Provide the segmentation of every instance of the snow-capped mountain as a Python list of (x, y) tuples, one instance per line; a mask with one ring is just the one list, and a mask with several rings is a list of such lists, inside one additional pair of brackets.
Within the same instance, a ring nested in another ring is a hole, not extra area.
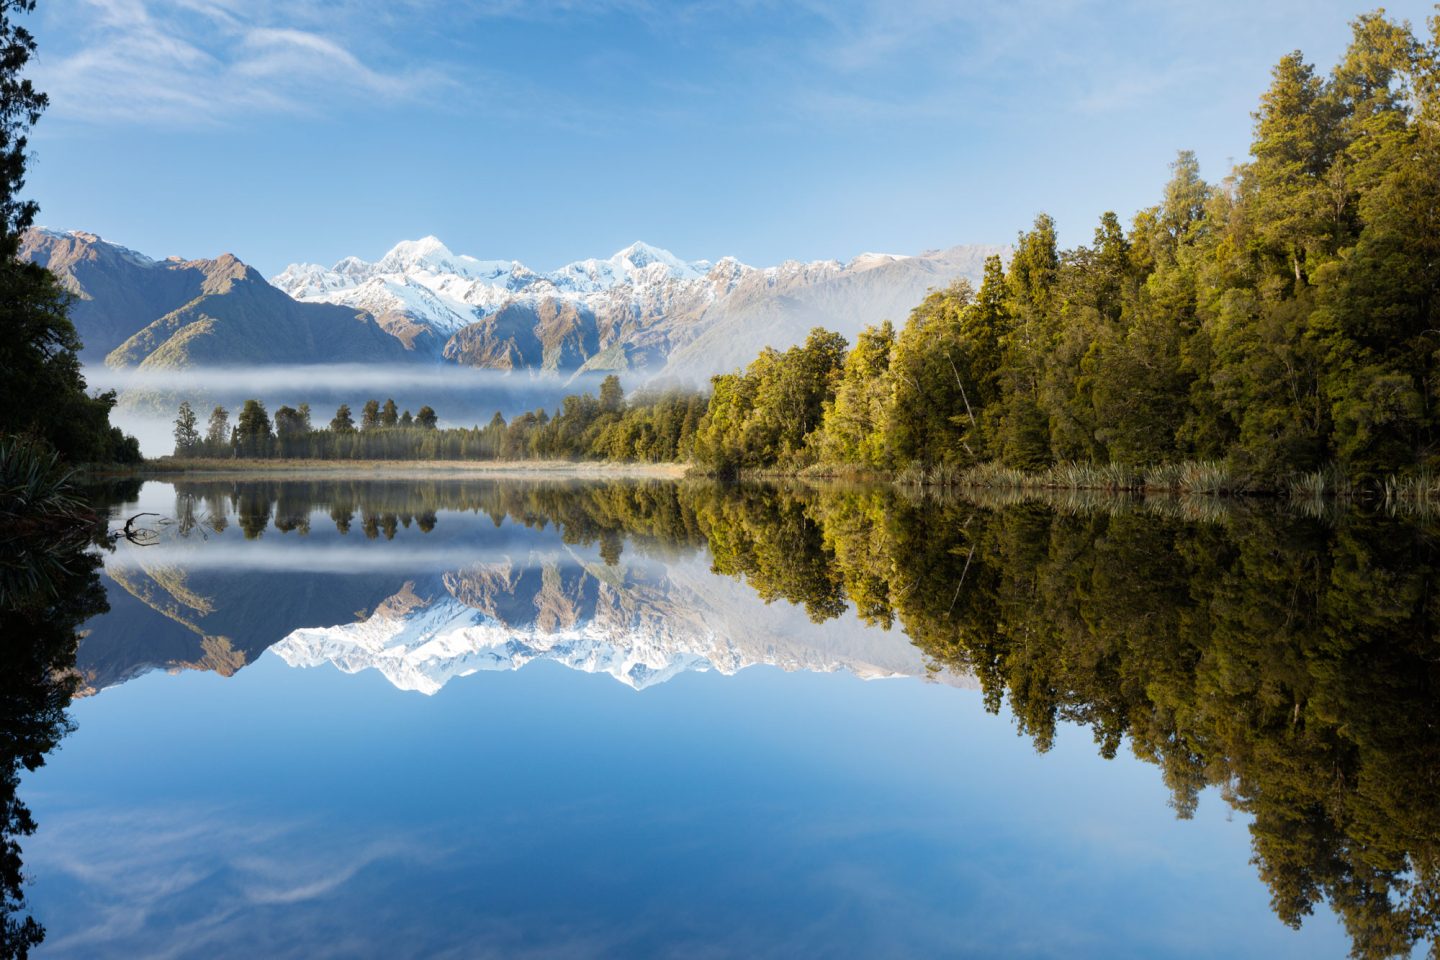
[(547, 274), (536, 273), (515, 260), (482, 260), (452, 253), (437, 237), (430, 236), (400, 243), (373, 264), (349, 256), (329, 269), (313, 264), (293, 264), (271, 280), (273, 284), (300, 300), (341, 303), (362, 308), (378, 316), (400, 312), (441, 332), (453, 333), (516, 300), (552, 298), (591, 305), (617, 286), (627, 287), (640, 296), (674, 281), (701, 281), (710, 270), (709, 262), (685, 263), (666, 251), (638, 242), (603, 260), (592, 258), (571, 263)]
[(398, 688), (434, 695), (451, 679), (482, 671), (515, 670), (534, 661), (549, 660), (583, 672), (606, 674), (638, 690), (669, 680), (683, 672), (714, 670), (727, 675), (753, 664), (770, 664), (788, 670), (847, 671), (864, 678), (926, 675), (920, 652), (901, 635), (860, 628), (858, 624), (815, 626), (799, 611), (761, 603), (743, 585), (715, 575), (698, 563), (612, 567), (585, 562), (568, 554), (475, 565), (417, 586), (412, 581), (361, 622), (296, 630), (269, 649), (293, 667), (314, 667), (329, 663), (348, 673), (376, 669)]
[(506, 369), (536, 369), (571, 373), (582, 370), (631, 370), (701, 378), (745, 362), (764, 345), (785, 348), (801, 341), (812, 326), (823, 325), (851, 336), (864, 326), (886, 318), (900, 321), (928, 290), (961, 278), (978, 279), (986, 257), (1002, 248), (962, 247), (915, 257), (865, 253), (847, 262), (826, 260), (756, 268), (732, 259), (684, 261), (666, 250), (637, 242), (607, 258), (579, 260), (542, 274), (512, 260), (482, 260), (454, 253), (434, 236), (400, 243), (374, 263), (349, 256), (329, 268), (313, 264), (293, 264), (272, 279), (273, 284), (301, 301), (334, 303), (367, 311), (410, 348), (465, 365)]

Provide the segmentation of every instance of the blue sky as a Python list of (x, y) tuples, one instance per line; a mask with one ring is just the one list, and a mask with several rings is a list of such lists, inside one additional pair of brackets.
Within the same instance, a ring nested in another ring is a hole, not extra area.
[[(1217, 179), (1248, 150), (1251, 112), (1277, 58), (1296, 47), (1327, 70), (1348, 41), (1348, 20), (1367, 6), (1334, 0), (1159, 2), (877, 0), (856, 3), (618, 0), (493, 0), (448, 4), (425, 0), (50, 0), (31, 18), (41, 49), (33, 74), (53, 104), (36, 131), (29, 188), (50, 227), (91, 230), (155, 256), (236, 254), (269, 273), (296, 259), (329, 263), (348, 253), (374, 259), (399, 239), (435, 233), (457, 252), (519, 259), (540, 270), (644, 239), (690, 259), (734, 255), (754, 264), (1008, 241), (1042, 209), (1058, 217), (1064, 244), (1085, 242), (1106, 208), (1128, 215), (1156, 198), (1176, 149), (1195, 149), (1209, 178)], [(1386, 9), (1421, 26), (1433, 6), (1404, 1)]]

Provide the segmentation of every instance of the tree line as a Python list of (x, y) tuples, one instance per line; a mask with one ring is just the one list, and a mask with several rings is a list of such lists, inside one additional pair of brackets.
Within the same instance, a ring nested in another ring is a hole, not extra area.
[(1256, 113), (1250, 159), (1217, 184), (1203, 180), (1193, 153), (1180, 153), (1159, 203), (1135, 214), (1127, 229), (1113, 212), (1102, 215), (1091, 244), (1062, 251), (1052, 218), (1043, 214), (1018, 239), (1008, 264), (991, 257), (978, 289), (964, 281), (930, 295), (898, 330), (888, 322), (863, 330), (853, 346), (823, 329), (789, 351), (767, 350), (742, 371), (713, 378), (710, 405), (693, 444), (696, 461), (716, 473), (839, 465), (881, 471), (995, 464), (1032, 472), (1068, 461), (1139, 466), (1186, 461), (1215, 462), (1252, 487), (1274, 486), (1295, 475), (1329, 468), (1361, 481), (1436, 466), (1440, 401), (1440, 17), (1430, 19), (1428, 40), (1378, 12), (1354, 20), (1351, 44), (1334, 71), (1324, 77), (1296, 51), (1280, 60)]
[(625, 401), (617, 378), (608, 378), (598, 396), (568, 396), (553, 415), (542, 409), (472, 427), (434, 430), (371, 402), (357, 429), (344, 406), (327, 428), (314, 428), (305, 409), (280, 408), (272, 425), (259, 402), (248, 401), (234, 429), (218, 407), (206, 433), (177, 427), (177, 453), (195, 456), (355, 458), (689, 460), (708, 473), (861, 471), (957, 483), (1015, 483), (1038, 474), (1071, 485), (1273, 490), (1288, 485), (1332, 493), (1337, 480), (1372, 485), (1390, 477), (1428, 478), (1440, 461), (1440, 18), (1430, 19), (1428, 39), (1377, 11), (1354, 20), (1350, 47), (1327, 77), (1296, 52), (1281, 59), (1256, 111), (1250, 159), (1217, 184), (1204, 181), (1193, 153), (1179, 154), (1160, 200), (1124, 225), (1113, 212), (1102, 215), (1091, 244), (1060, 250), (1054, 221), (1043, 213), (1017, 241), (1009, 261), (987, 259), (978, 289), (965, 280), (930, 294), (899, 328), (887, 321), (861, 331), (855, 342), (817, 327), (799, 347), (765, 350), (743, 370), (713, 377), (706, 397), (673, 390)]
[(476, 460), (587, 459), (657, 462), (689, 460), (694, 436), (705, 409), (705, 398), (695, 392), (670, 389), (649, 391), (627, 399), (618, 377), (612, 374), (602, 381), (597, 394), (567, 395), (553, 415), (543, 408), (506, 418), (498, 411), (485, 426), (440, 427), (437, 412), (427, 405), (414, 414), (399, 411), (393, 399), (365, 401), (358, 424), (349, 404), (341, 404), (327, 425), (315, 425), (309, 404), (279, 407), (271, 417), (264, 404), (255, 398), (245, 401), (233, 425), (225, 407), (216, 405), (202, 431), (198, 416), (188, 402), (182, 402), (175, 423), (175, 456), (185, 458), (301, 459), (340, 460)]

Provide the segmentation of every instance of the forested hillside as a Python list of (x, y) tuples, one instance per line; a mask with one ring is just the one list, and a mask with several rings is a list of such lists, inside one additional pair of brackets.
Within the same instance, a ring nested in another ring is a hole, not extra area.
[(941, 478), (986, 462), (1032, 472), (1066, 461), (1134, 466), (1206, 460), (1235, 485), (1263, 487), (1311, 470), (1362, 481), (1431, 467), (1436, 459), (1440, 283), (1440, 18), (1431, 18), (1426, 39), (1377, 12), (1354, 21), (1352, 45), (1328, 77), (1318, 73), (1298, 51), (1281, 59), (1256, 111), (1250, 160), (1216, 184), (1203, 179), (1193, 153), (1180, 153), (1158, 203), (1134, 215), (1127, 229), (1113, 212), (1103, 215), (1090, 245), (1061, 251), (1052, 219), (1042, 214), (1019, 238), (1008, 266), (992, 257), (978, 291), (962, 282), (928, 296), (898, 331), (887, 323), (865, 330), (847, 353), (843, 340), (817, 331), (802, 349), (763, 353), (743, 371), (713, 379), (713, 399), (694, 446), (697, 459), (713, 470), (792, 469), (823, 463), (889, 470), (918, 466)]
[(469, 429), (406, 432), (398, 422), (316, 430), (307, 423), (269, 441), (268, 419), (252, 442), (222, 431), (209, 444), (181, 443), (191, 454), (337, 457), (691, 459), (708, 472), (862, 470), (939, 483), (1055, 482), (1062, 485), (1153, 486), (1221, 491), (1274, 489), (1298, 483), (1317, 493), (1398, 476), (1427, 479), (1440, 453), (1440, 21), (1432, 17), (1426, 39), (1377, 12), (1355, 20), (1350, 48), (1327, 78), (1295, 52), (1280, 61), (1256, 111), (1251, 158), (1218, 183), (1204, 181), (1193, 153), (1180, 152), (1157, 204), (1136, 213), (1127, 228), (1114, 213), (1103, 214), (1090, 245), (1061, 251), (1052, 219), (1043, 214), (1019, 237), (1009, 263), (990, 257), (978, 290), (964, 280), (930, 294), (898, 329), (888, 321), (862, 330), (854, 343), (817, 327), (800, 347), (765, 350), (742, 371), (713, 377), (708, 399), (663, 391), (627, 404), (613, 381), (599, 397), (569, 397), (553, 417), (543, 410)]

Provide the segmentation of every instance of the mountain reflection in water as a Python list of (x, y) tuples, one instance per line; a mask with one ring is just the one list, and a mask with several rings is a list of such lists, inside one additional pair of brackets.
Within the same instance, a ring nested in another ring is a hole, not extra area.
[(740, 486), (658, 482), (181, 481), (142, 492), (174, 518), (159, 545), (106, 557), (110, 614), (95, 621), (78, 649), (77, 666), (92, 694), (156, 668), (236, 672), (270, 648), (289, 664), (377, 670), (398, 686), (433, 693), (454, 676), (548, 659), (644, 688), (694, 668), (729, 673), (754, 663), (882, 677), (912, 674), (980, 688), (989, 711), (1005, 709), (1039, 752), (1050, 750), (1063, 723), (1089, 728), (1103, 757), (1126, 748), (1159, 770), (1178, 816), (1190, 817), (1207, 786), (1249, 819), (1254, 864), (1281, 921), (1295, 926), (1324, 903), (1343, 921), (1357, 957), (1399, 956), (1435, 939), (1440, 917), (1440, 642), (1434, 627), (1435, 530), (1421, 521), (1345, 512), (1312, 516), (1232, 501), (1025, 501), (921, 497), (889, 488)]

